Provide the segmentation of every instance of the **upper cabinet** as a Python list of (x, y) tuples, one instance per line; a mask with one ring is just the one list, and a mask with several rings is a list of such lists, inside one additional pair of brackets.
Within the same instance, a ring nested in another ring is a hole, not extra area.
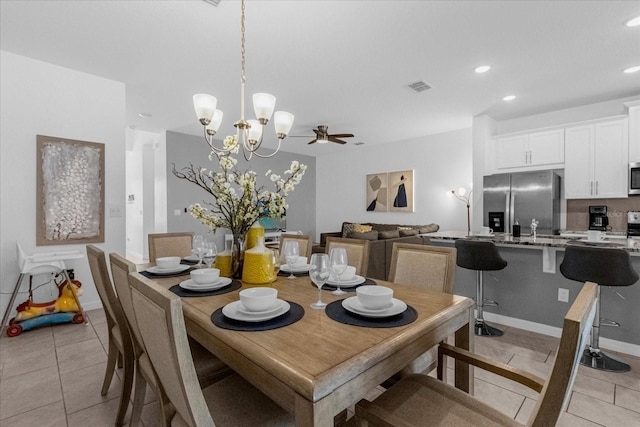
[(611, 120), (565, 128), (565, 176), (564, 181), (565, 197), (569, 199), (610, 198), (627, 197), (627, 178), (629, 145), (628, 144), (628, 118)]
[(629, 115), (629, 162), (640, 162), (640, 101), (637, 101), (627, 104)]
[(495, 163), (495, 169), (501, 171), (508, 169), (519, 169), (523, 170), (563, 168), (565, 151), (564, 142), (564, 129), (551, 130), (524, 134), (501, 136), (493, 138), (493, 152)]

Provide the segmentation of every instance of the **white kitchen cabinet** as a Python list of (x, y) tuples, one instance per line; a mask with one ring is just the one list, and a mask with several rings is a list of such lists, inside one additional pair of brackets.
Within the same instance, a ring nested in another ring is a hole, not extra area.
[(628, 104), (629, 120), (629, 162), (640, 162), (640, 101), (636, 101), (636, 102)]
[(565, 171), (564, 178), (565, 198), (570, 199), (611, 198), (627, 197), (628, 141), (628, 118), (607, 121), (565, 128)]
[(507, 169), (547, 169), (551, 168), (562, 167), (564, 160), (564, 129), (556, 129), (554, 130), (544, 131), (518, 135), (495, 137), (494, 142), (495, 165), (498, 170)]

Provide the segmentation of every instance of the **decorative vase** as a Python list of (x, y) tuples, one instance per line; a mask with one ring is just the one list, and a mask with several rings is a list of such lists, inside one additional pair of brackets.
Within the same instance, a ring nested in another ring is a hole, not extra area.
[(242, 253), (245, 237), (243, 234), (233, 234), (232, 240), (225, 240), (225, 250), (217, 255), (214, 265), (214, 267), (220, 270), (220, 276), (229, 278), (240, 279), (242, 275)]
[(265, 234), (265, 230), (263, 226), (256, 222), (250, 228), (246, 236), (245, 251), (251, 249), (256, 246), (260, 237), (264, 238)]
[(273, 252), (264, 246), (264, 236), (258, 237), (256, 245), (252, 248), (245, 251), (242, 272), (242, 283), (250, 286), (269, 286), (273, 280), (274, 265), (273, 264)]

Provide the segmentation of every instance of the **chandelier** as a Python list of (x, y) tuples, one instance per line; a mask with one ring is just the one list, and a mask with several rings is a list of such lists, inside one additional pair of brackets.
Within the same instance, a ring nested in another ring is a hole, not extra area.
[[(293, 124), (294, 114), (282, 111), (274, 112), (276, 99), (274, 95), (263, 93), (257, 93), (253, 95), (254, 112), (258, 120), (245, 120), (244, 108), (245, 88), (245, 0), (241, 1), (241, 90), (240, 119), (234, 125), (238, 142), (242, 144), (243, 154), (246, 160), (250, 160), (253, 155), (263, 158), (268, 158), (273, 156), (279, 151), (282, 140), (287, 136)], [(230, 152), (233, 147), (227, 147), (219, 148), (215, 146), (213, 138), (222, 123), (223, 112), (217, 109), (217, 99), (211, 95), (203, 94), (197, 94), (192, 97), (197, 116), (204, 129), (204, 137), (211, 150), (218, 154)], [(269, 121), (273, 114), (276, 135), (278, 139), (278, 144), (276, 150), (269, 154), (258, 153), (263, 141), (263, 129)]]

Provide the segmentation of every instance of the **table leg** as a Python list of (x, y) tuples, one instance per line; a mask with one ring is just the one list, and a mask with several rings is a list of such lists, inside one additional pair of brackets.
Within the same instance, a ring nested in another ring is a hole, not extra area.
[(23, 278), (25, 275), (22, 273), (20, 273), (8, 305), (2, 319), (2, 321), (0, 324), (0, 334), (2, 333), (12, 309)]
[[(455, 387), (460, 389), (472, 395), (474, 394), (474, 378), (473, 367), (461, 361), (457, 360), (455, 362)], [(474, 324), (474, 314), (472, 309), (469, 310), (469, 322), (464, 326), (455, 332), (455, 345), (460, 348), (471, 351), (473, 352), (474, 348), (473, 344), (474, 336), (473, 326)]]

